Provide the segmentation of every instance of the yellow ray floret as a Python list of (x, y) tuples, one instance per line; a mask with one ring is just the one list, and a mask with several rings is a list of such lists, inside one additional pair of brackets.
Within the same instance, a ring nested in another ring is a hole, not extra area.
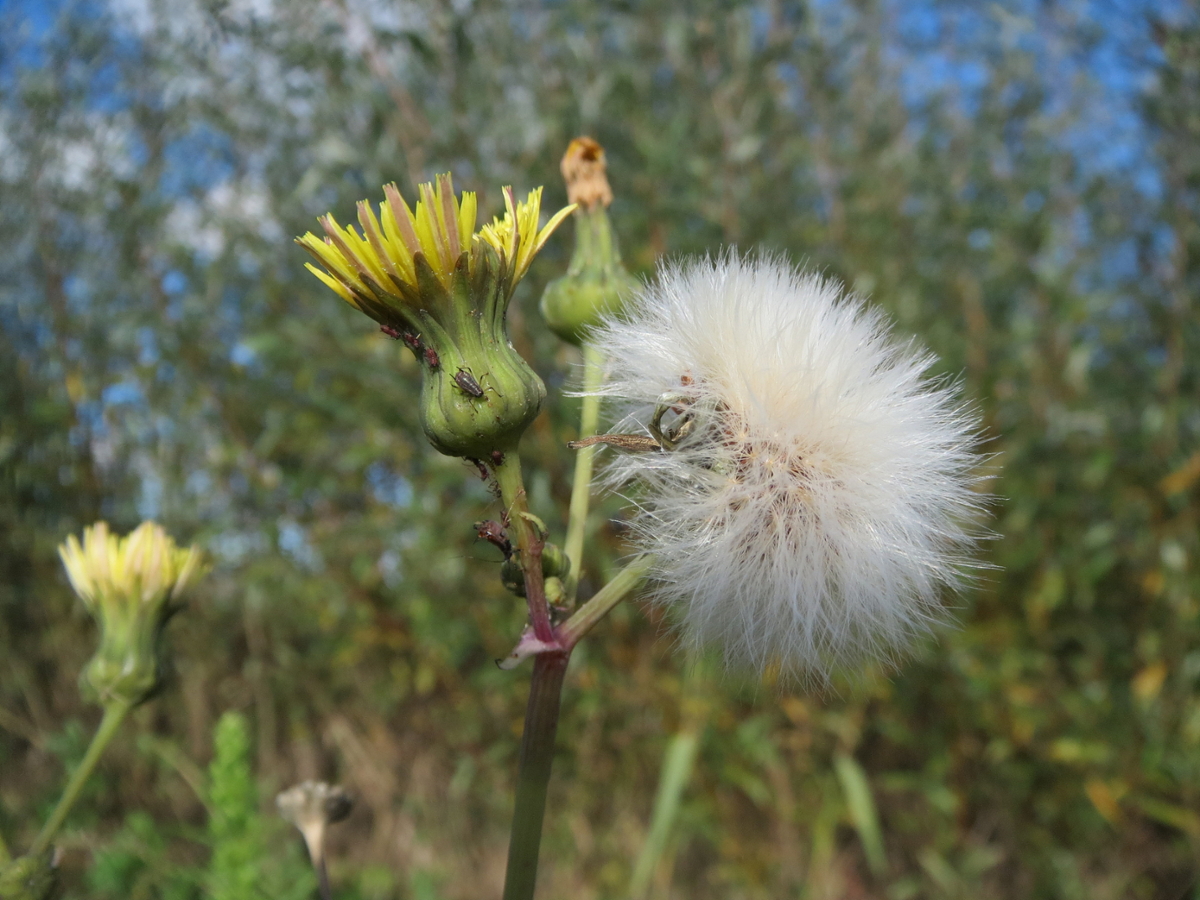
[(460, 257), (477, 241), (483, 241), (497, 250), (511, 272), (513, 285), (525, 274), (533, 258), (560, 223), (573, 211), (574, 205), (561, 210), (542, 229), (538, 229), (542, 188), (531, 191), (526, 202), (516, 204), (511, 187), (504, 188), (506, 214), (476, 233), (477, 197), (469, 191), (456, 198), (449, 174), (439, 176), (434, 183), (421, 184), (414, 211), (403, 198), (394, 183), (384, 186), (385, 201), (380, 204), (378, 216), (364, 200), (357, 205), (361, 236), (353, 225), (340, 226), (331, 214), (319, 218), (326, 235), (322, 239), (310, 232), (296, 239), (327, 271), (307, 263), (307, 268), (346, 301), (362, 309), (362, 300), (378, 304), (388, 296), (396, 296), (401, 285), (417, 289), (416, 256), (420, 254), (443, 285), (448, 286)]
[(484, 226), (477, 238), (485, 241), (501, 252), (514, 268), (514, 282), (523, 277), (533, 259), (562, 221), (575, 210), (574, 204), (559, 210), (539, 232), (538, 227), (542, 190), (541, 186), (530, 192), (525, 202), (517, 204), (511, 187), (504, 187), (506, 210), (503, 220), (496, 218), (491, 225)]
[(73, 534), (58, 549), (73, 588), (90, 609), (109, 601), (133, 606), (157, 603), (164, 598), (178, 596), (188, 584), (198, 576), (203, 567), (201, 550), (197, 547), (179, 549), (165, 530), (153, 522), (145, 522), (124, 538), (112, 534), (104, 521), (85, 529), (82, 544)]

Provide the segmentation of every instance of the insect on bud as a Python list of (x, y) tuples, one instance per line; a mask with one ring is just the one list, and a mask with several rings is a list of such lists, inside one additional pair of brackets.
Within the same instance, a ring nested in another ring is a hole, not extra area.
[(456, 199), (449, 174), (421, 186), (415, 209), (410, 207), (394, 185), (386, 185), (378, 216), (364, 200), (357, 209), (361, 234), (352, 226), (342, 227), (329, 214), (320, 220), (326, 234), (323, 240), (310, 233), (296, 239), (325, 269), (308, 268), (346, 301), (381, 324), (385, 333), (400, 337), (424, 365), (420, 409), (423, 430), (436, 449), (447, 455), (481, 460), (513, 448), (539, 410), (546, 391), (539, 378), (512, 347), (507, 334), (506, 313), (515, 288), (539, 250), (574, 207), (564, 208), (539, 229), (541, 188), (531, 192), (526, 201), (517, 204), (511, 188), (504, 188), (506, 214), (476, 231), (476, 196), (468, 191)]
[(486, 541), (501, 550), (506, 560), (512, 556), (513, 548), (503, 528), (498, 522), (488, 520), (475, 523), (475, 527), (478, 538)]

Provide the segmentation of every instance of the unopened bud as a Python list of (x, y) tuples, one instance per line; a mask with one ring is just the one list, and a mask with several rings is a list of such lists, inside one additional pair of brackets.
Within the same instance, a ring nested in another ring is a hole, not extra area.
[[(543, 577), (547, 579), (562, 579), (568, 576), (570, 568), (570, 559), (557, 545), (547, 543), (543, 548), (541, 557)], [(525, 597), (525, 585), (524, 574), (518, 554), (515, 554), (501, 564), (501, 581), (507, 590), (519, 597)]]

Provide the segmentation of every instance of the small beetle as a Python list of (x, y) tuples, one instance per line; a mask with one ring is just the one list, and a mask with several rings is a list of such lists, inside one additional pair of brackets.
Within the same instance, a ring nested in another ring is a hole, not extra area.
[(404, 331), (399, 335), (405, 344), (415, 353), (419, 353), (422, 347), (419, 336), (410, 332)]
[(504, 454), (498, 450), (493, 450), (490, 455), (493, 466), (500, 467), (504, 461)]
[(474, 398), (484, 398), (484, 391), (472, 374), (460, 367), (453, 377), (456, 384), (463, 392)]
[(426, 363), (431, 369), (437, 369), (440, 365), (440, 359), (435, 349), (430, 346), (426, 346), (423, 353), (424, 359)]
[(380, 326), (380, 330), (387, 336), (393, 339), (400, 339), (402, 335), (400, 330), (385, 324)]

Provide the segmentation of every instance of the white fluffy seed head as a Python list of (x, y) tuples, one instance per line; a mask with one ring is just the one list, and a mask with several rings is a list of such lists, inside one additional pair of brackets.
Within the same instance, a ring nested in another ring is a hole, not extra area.
[(637, 506), (633, 521), (634, 542), (656, 558), (654, 599), (674, 609), (683, 641), (691, 648), (717, 647), (731, 668), (764, 670), (777, 665), (784, 677), (826, 683), (833, 671), (877, 659), (891, 662), (917, 637), (945, 618), (942, 595), (963, 585), (983, 500), (975, 491), (979, 423), (950, 384), (924, 377), (934, 357), (890, 336), (884, 316), (833, 282), (771, 258), (744, 259), (733, 254), (671, 266), (592, 336), (609, 360), (601, 392), (620, 407), (613, 431), (666, 437), (675, 448), (640, 453), (617, 451), (601, 478), (610, 486), (632, 485)]

